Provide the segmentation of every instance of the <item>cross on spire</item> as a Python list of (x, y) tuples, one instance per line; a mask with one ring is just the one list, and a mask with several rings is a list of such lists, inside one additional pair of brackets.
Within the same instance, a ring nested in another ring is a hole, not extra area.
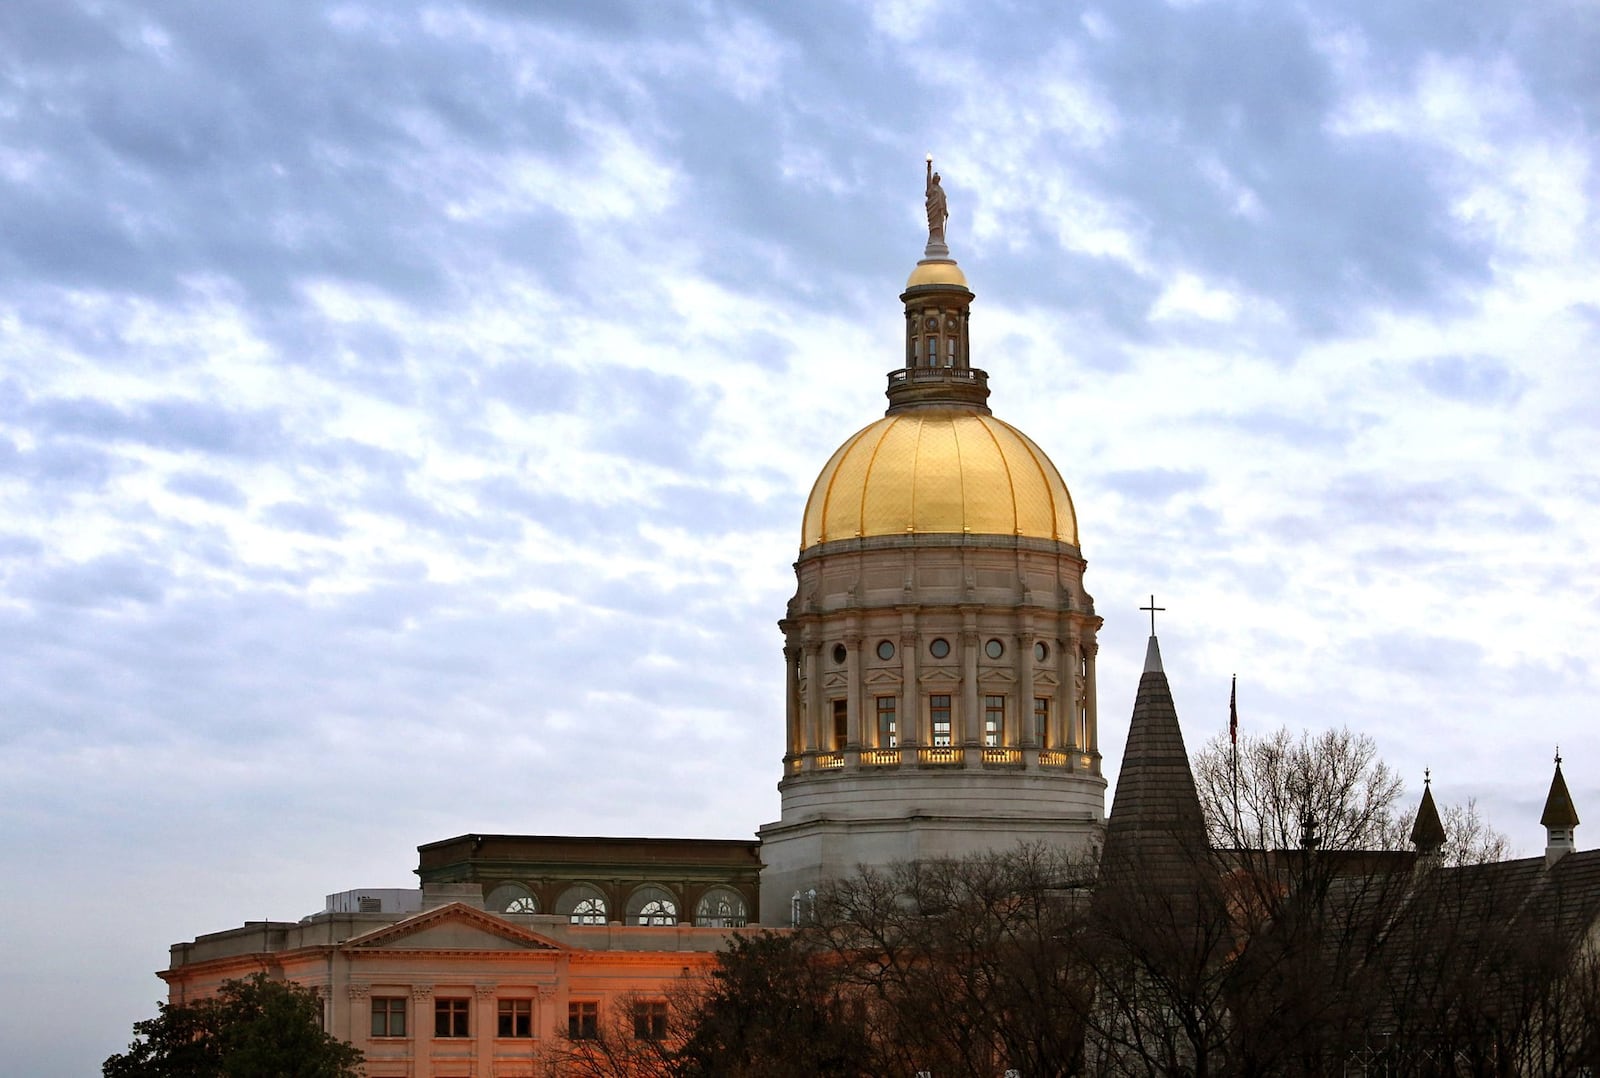
[(1431, 767), (1425, 767), (1425, 787), (1431, 784)]
[(1150, 605), (1138, 608), (1142, 611), (1149, 611), (1151, 620), (1151, 636), (1155, 637), (1155, 613), (1159, 611), (1165, 611), (1166, 608), (1156, 606), (1153, 594), (1150, 597)]

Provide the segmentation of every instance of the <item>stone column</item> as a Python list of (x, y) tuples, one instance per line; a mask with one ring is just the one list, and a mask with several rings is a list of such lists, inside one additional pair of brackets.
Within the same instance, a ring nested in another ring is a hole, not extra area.
[(1005, 743), (1009, 746), (1018, 746), (1035, 749), (1040, 747), (1034, 719), (1034, 636), (1031, 617), (1024, 617), (1022, 631), (1016, 635), (1017, 656), (1016, 665), (1019, 700), (1017, 706), (1020, 736), (1009, 731)]
[(475, 1000), (472, 1031), (474, 1035), (476, 1066), (473, 1073), (481, 1075), (493, 1074), (494, 1047), (498, 1024), (498, 1016), (495, 984), (475, 984)]
[[(366, 1044), (370, 1040), (371, 1026), (370, 1010), (366, 1003), (370, 995), (370, 985), (352, 983), (346, 985), (347, 1004), (345, 1020), (342, 1024), (344, 1029), (344, 1039), (358, 1047)], [(337, 1030), (338, 1025), (330, 1025), (330, 1030)]]
[(799, 666), (801, 659), (801, 649), (795, 644), (787, 643), (783, 650), (786, 668), (786, 751), (791, 757), (803, 752), (800, 725), (801, 707), (799, 697)]
[(918, 682), (919, 674), (920, 650), (915, 613), (903, 610), (899, 645), (902, 664), (902, 691), (897, 726), (898, 739), (901, 745), (914, 751), (916, 746), (929, 743), (930, 737), (923, 727), (924, 720), (920, 703), (921, 696)]
[(802, 648), (806, 687), (803, 723), (803, 753), (815, 753), (821, 744), (819, 737), (819, 730), (821, 705), (819, 647), (807, 632), (802, 639)]
[(1078, 678), (1080, 643), (1079, 633), (1075, 625), (1068, 624), (1064, 638), (1058, 642), (1058, 669), (1059, 697), (1057, 704), (1057, 713), (1054, 718), (1061, 739), (1060, 743), (1069, 753), (1081, 750), (1077, 737), (1079, 707)]
[(1090, 639), (1083, 650), (1087, 658), (1087, 671), (1085, 677), (1085, 733), (1086, 751), (1092, 754), (1098, 754), (1096, 668), (1097, 643)]
[(846, 747), (853, 752), (860, 749), (865, 742), (862, 733), (862, 662), (861, 658), (862, 636), (858, 629), (851, 627), (845, 632), (847, 695), (847, 722)]
[(409, 1031), (413, 1055), (413, 1074), (418, 1078), (432, 1078), (432, 1043), (434, 1031), (433, 996), (433, 985), (415, 985), (410, 989), (413, 1003), (412, 1023)]
[(982, 746), (982, 713), (979, 705), (978, 662), (980, 635), (976, 626), (976, 613), (966, 612), (963, 616), (963, 626), (960, 636), (960, 643), (962, 650), (961, 737), (956, 743), (971, 746)]

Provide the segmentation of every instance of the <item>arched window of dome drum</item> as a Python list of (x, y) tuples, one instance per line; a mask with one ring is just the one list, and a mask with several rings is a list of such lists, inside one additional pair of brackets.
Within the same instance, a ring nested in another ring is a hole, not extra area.
[(895, 646), (890, 640), (882, 640), (877, 646), (876, 653), (879, 659), (887, 661), (893, 658), (895, 654)]
[(626, 923), (636, 925), (665, 926), (676, 925), (678, 918), (676, 901), (669, 891), (659, 885), (646, 885), (635, 890), (628, 900), (626, 912)]
[(572, 924), (591, 925), (601, 925), (606, 923), (608, 913), (605, 898), (597, 888), (584, 884), (579, 884), (568, 888), (557, 901), (556, 912), (558, 916), (567, 916)]
[(985, 644), (985, 653), (991, 659), (998, 659), (1002, 657), (1005, 650), (1003, 642), (996, 638), (992, 638)]
[(506, 883), (497, 886), (490, 891), (485, 900), (486, 907), (491, 910), (504, 913), (538, 913), (538, 901), (525, 886), (515, 883)]
[(937, 659), (947, 658), (950, 653), (950, 646), (947, 640), (943, 638), (936, 638), (929, 644), (929, 651), (932, 656)]
[(747, 908), (742, 896), (729, 888), (719, 886), (708, 889), (698, 903), (695, 916), (696, 927), (723, 928), (737, 928), (746, 926), (748, 918)]

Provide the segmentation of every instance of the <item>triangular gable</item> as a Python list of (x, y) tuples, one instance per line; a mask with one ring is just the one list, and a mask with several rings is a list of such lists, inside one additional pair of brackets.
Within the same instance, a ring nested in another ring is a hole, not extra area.
[(902, 679), (899, 673), (886, 670), (873, 670), (868, 672), (865, 679), (867, 684), (872, 685), (894, 684), (898, 685)]
[(1008, 684), (1015, 683), (1017, 679), (1012, 671), (1002, 668), (981, 670), (979, 678), (980, 685), (987, 684)]
[(547, 937), (460, 902), (453, 902), (415, 915), (398, 922), (352, 938), (344, 944), (346, 950), (399, 949), (404, 950), (569, 950), (565, 946)]
[(936, 668), (922, 674), (918, 679), (920, 684), (927, 685), (952, 685), (959, 682), (959, 675), (946, 669)]
[(836, 689), (848, 687), (848, 682), (846, 674), (841, 672), (831, 672), (824, 675), (822, 683), (824, 689)]

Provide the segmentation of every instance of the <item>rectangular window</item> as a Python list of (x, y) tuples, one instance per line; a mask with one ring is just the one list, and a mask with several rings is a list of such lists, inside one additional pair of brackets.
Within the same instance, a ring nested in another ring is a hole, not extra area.
[(832, 701), (833, 737), (833, 751), (841, 751), (845, 748), (848, 732), (848, 708), (847, 701), (842, 699)]
[(984, 738), (986, 747), (1000, 747), (1003, 740), (1005, 711), (1005, 697), (1000, 695), (985, 695), (985, 729)]
[(878, 731), (878, 745), (882, 748), (891, 748), (897, 745), (896, 711), (897, 699), (892, 696), (881, 696), (876, 698), (877, 725)]
[(1044, 748), (1049, 747), (1048, 739), (1050, 698), (1034, 698), (1034, 714), (1035, 738), (1039, 747)]
[(406, 1037), (406, 1020), (408, 1000), (402, 997), (374, 997), (371, 1001), (372, 1006), (371, 1019), (371, 1036), (375, 1038), (386, 1037)]
[(665, 1039), (667, 1032), (667, 1003), (658, 1001), (636, 1002), (633, 1007), (634, 1033), (636, 1039), (659, 1041)]
[(532, 1038), (532, 1001), (527, 999), (500, 999), (498, 1003), (498, 1019), (497, 1036), (504, 1038)]
[(949, 747), (951, 743), (951, 696), (947, 694), (930, 695), (930, 711), (933, 745), (937, 747)]
[(594, 1002), (570, 1002), (568, 1009), (568, 1037), (574, 1040), (594, 1040), (599, 1038), (598, 1019), (598, 1004)]
[(469, 1014), (470, 1000), (463, 998), (441, 998), (435, 1000), (435, 1038), (464, 1038), (469, 1036)]

